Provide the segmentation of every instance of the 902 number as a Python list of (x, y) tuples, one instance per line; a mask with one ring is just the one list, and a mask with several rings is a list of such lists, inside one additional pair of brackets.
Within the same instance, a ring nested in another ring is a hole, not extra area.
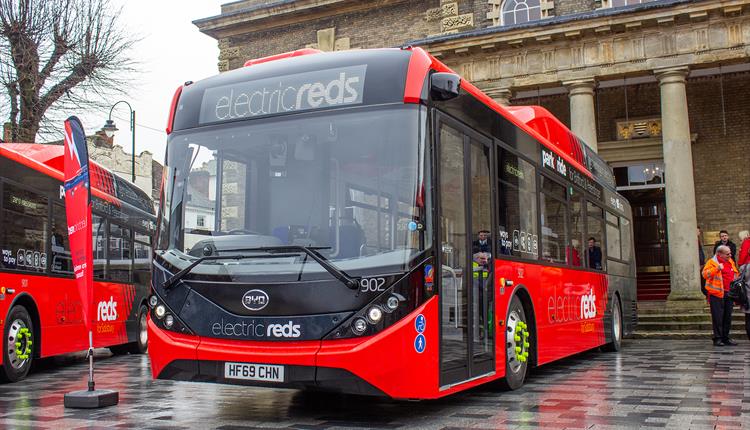
[(381, 277), (376, 278), (364, 278), (359, 281), (360, 289), (361, 292), (381, 292), (385, 290), (385, 278)]

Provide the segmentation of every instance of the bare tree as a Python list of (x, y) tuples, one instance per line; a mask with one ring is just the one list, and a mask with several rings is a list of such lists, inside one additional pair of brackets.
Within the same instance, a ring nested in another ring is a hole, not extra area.
[(34, 142), (39, 135), (61, 129), (61, 123), (51, 122), (63, 116), (95, 108), (103, 108), (102, 104), (106, 97), (123, 91), (135, 65), (127, 56), (137, 39), (121, 28), (118, 19), (121, 10), (112, 8), (109, 0), (0, 0), (0, 112), (10, 122), (12, 141)]

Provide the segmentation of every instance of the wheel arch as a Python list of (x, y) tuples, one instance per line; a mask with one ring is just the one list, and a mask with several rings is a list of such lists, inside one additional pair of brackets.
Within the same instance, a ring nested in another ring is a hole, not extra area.
[[(19, 305), (24, 307), (27, 311), (32, 319), (33, 327), (33, 338), (34, 342), (33, 347), (34, 347), (33, 358), (41, 358), (41, 321), (38, 307), (32, 296), (27, 293), (23, 293), (14, 298), (8, 309), (8, 315), (12, 311), (13, 307)], [(6, 324), (7, 322), (7, 314), (6, 316)]]

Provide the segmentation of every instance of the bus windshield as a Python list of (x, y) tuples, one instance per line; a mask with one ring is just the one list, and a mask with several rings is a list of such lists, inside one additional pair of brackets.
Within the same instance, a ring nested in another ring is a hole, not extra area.
[[(343, 270), (350, 271), (386, 267), (402, 271), (425, 246), (425, 210), (423, 201), (424, 133), (424, 113), (418, 105), (391, 105), (387, 106), (330, 111), (319, 114), (299, 114), (270, 119), (238, 122), (175, 133), (169, 139), (162, 231), (169, 235), (160, 239), (159, 248), (176, 250), (197, 257), (226, 254), (244, 249), (288, 245), (316, 247), (322, 256)], [(231, 262), (213, 262), (206, 265), (223, 265), (222, 273), (265, 273), (323, 271), (322, 267), (300, 252), (299, 256), (286, 254), (272, 258), (246, 258)]]

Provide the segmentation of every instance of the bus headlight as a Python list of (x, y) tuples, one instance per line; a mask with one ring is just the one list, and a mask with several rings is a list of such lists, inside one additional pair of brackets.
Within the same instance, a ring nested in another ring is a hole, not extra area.
[(166, 313), (166, 309), (164, 305), (158, 305), (155, 309), (155, 315), (158, 317), (156, 318), (162, 319)]
[(164, 323), (166, 328), (172, 328), (172, 327), (174, 323), (174, 317), (170, 314), (165, 316)]
[(377, 306), (373, 306), (368, 310), (367, 317), (370, 323), (375, 324), (377, 324), (382, 319), (383, 315), (383, 311)]
[(360, 334), (364, 333), (364, 332), (367, 328), (367, 323), (364, 319), (360, 318), (356, 318), (358, 319), (355, 319), (352, 325), (352, 329), (355, 333)]
[(151, 295), (149, 299), (149, 305), (152, 309), (153, 308), (158, 305), (158, 299), (156, 295)]

